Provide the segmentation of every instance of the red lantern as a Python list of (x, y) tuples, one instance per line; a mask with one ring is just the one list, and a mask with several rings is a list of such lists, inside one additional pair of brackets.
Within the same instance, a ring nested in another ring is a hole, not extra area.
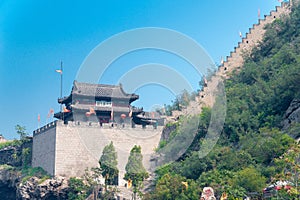
[(122, 119), (125, 119), (126, 118), (126, 114), (122, 114), (120, 115)]

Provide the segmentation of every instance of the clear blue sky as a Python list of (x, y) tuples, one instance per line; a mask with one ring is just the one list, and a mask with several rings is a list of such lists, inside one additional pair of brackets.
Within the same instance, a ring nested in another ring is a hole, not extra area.
[[(0, 106), (0, 133), (9, 139), (18, 138), (13, 127), (18, 124), (26, 127), (29, 134), (38, 126), (37, 115), (41, 115), (41, 126), (46, 123), (46, 117), (51, 107), (56, 111), (60, 109), (57, 100), (60, 94), (60, 76), (55, 71), (59, 66), (62, 59), (64, 67), (64, 83), (63, 96), (68, 95), (79, 68), (87, 55), (101, 42), (117, 33), (131, 29), (146, 27), (161, 27), (175, 30), (185, 34), (194, 39), (205, 48), (215, 62), (219, 63), (221, 57), (227, 57), (240, 40), (239, 31), (245, 34), (253, 24), (258, 22), (258, 9), (260, 9), (261, 17), (271, 11), (280, 3), (276, 0), (210, 0), (206, 1), (198, 0), (183, 1), (175, 0), (154, 0), (142, 1), (138, 0), (110, 1), (99, 0), (89, 1), (80, 1), (74, 0), (70, 1), (46, 0), (40, 1), (0, 0), (0, 89), (1, 93)], [(164, 63), (174, 59), (169, 64), (181, 65), (180, 60), (176, 60), (172, 55), (164, 55), (160, 52), (154, 53), (147, 49), (141, 54), (129, 55), (114, 63), (113, 73), (118, 73), (118, 66), (125, 65), (133, 68), (138, 65), (151, 62)], [(152, 88), (160, 89), (155, 86), (147, 86), (136, 91), (140, 96), (145, 95), (136, 104), (143, 105), (147, 108), (154, 104), (170, 103), (170, 94), (164, 95), (158, 95)], [(115, 84), (113, 77), (108, 76), (103, 79), (103, 83)], [(182, 73), (186, 72), (182, 64)]]

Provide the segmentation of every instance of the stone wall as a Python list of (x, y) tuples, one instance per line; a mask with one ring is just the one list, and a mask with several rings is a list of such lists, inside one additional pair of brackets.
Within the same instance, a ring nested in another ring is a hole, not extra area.
[(56, 129), (56, 124), (57, 123), (53, 122), (40, 129), (36, 131), (34, 131), (33, 138), (32, 162), (32, 167), (41, 167), (51, 175), (55, 175), (55, 157)]
[(197, 97), (195, 102), (191, 102), (191, 106), (189, 106), (184, 110), (176, 114), (174, 117), (176, 117), (182, 114), (189, 113), (189, 109), (190, 111), (192, 106), (192, 111), (197, 109), (194, 108), (196, 104), (198, 105), (197, 112), (200, 113), (203, 106), (213, 107), (215, 100), (215, 94), (218, 93), (218, 87), (219, 83), (223, 82), (223, 79), (227, 79), (231, 76), (232, 72), (240, 70), (244, 63), (244, 56), (247, 56), (255, 46), (256, 46), (262, 41), (265, 31), (265, 26), (271, 23), (278, 18), (280, 18), (290, 13), (291, 9), (291, 5), (288, 3), (282, 2), (281, 6), (277, 6), (275, 10), (270, 12), (270, 14), (264, 16), (264, 19), (260, 19), (257, 24), (255, 24), (250, 28), (248, 33), (245, 35), (234, 49), (234, 50), (230, 52), (230, 55), (226, 57), (225, 62), (221, 65), (216, 73), (212, 77), (208, 82), (206, 87), (200, 92), (198, 97)]
[(249, 30), (245, 37), (243, 37), (241, 42), (239, 42), (237, 47), (234, 48), (234, 51), (230, 52), (230, 56), (227, 56), (226, 61), (220, 68), (217, 74), (226, 77), (226, 75), (236, 69), (238, 69), (243, 66), (244, 60), (243, 56), (248, 55), (254, 47), (258, 45), (262, 40), (265, 33), (265, 27), (266, 25), (271, 23), (278, 18), (282, 17), (290, 12), (290, 7), (288, 3), (283, 2), (281, 5), (276, 7), (276, 10), (272, 11), (271, 11), (269, 15), (265, 15), (263, 19), (259, 19), (258, 23), (253, 25)]
[(136, 128), (131, 128), (129, 125), (124, 127), (112, 127), (105, 123), (101, 128), (98, 123), (88, 122), (82, 122), (78, 123), (72, 122), (66, 125), (61, 121), (57, 121), (54, 126), (45, 129), (39, 133), (35, 132), (33, 141), (33, 163), (34, 167), (38, 166), (43, 167), (46, 171), (52, 175), (57, 175), (69, 177), (83, 175), (85, 169), (99, 166), (98, 162), (104, 147), (112, 141), (118, 154), (118, 167), (120, 171), (119, 176), (119, 185), (123, 185), (126, 183), (123, 179), (125, 172), (125, 168), (130, 151), (134, 145), (140, 145), (142, 148), (142, 153), (144, 157), (143, 164), (148, 171), (151, 171), (150, 157), (154, 150), (158, 145), (160, 140), (163, 126), (159, 126), (156, 130), (152, 126), (148, 126), (144, 129), (140, 126), (137, 125)]
[(167, 118), (167, 121), (174, 121), (181, 115), (193, 114), (197, 114), (201, 112), (203, 106), (213, 107), (215, 101), (215, 97), (218, 92), (218, 87), (220, 83), (222, 84), (224, 79), (229, 78), (234, 71), (239, 71), (244, 63), (244, 56), (247, 56), (255, 46), (257, 46), (262, 40), (265, 33), (265, 26), (271, 23), (277, 19), (285, 16), (291, 12), (291, 5), (293, 1), (294, 4), (300, 0), (294, 0), (290, 3), (284, 2), (281, 3), (281, 6), (277, 6), (275, 10), (271, 11), (269, 15), (265, 15), (263, 19), (259, 19), (258, 23), (253, 25), (249, 30), (249, 32), (245, 35), (234, 49), (234, 50), (230, 52), (230, 55), (226, 57), (225, 62), (220, 66), (218, 70), (211, 78), (207, 83), (207, 86), (203, 88), (203, 89), (196, 98), (195, 101), (191, 101), (189, 106), (187, 108), (180, 111), (173, 111), (172, 116)]

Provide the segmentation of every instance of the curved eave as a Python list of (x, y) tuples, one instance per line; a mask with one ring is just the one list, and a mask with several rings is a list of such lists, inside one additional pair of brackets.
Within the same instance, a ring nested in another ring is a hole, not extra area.
[[(88, 94), (81, 93), (75, 92), (74, 92), (71, 94), (75, 97), (73, 98), (88, 97), (92, 97), (94, 99), (98, 99), (96, 98), (102, 99), (100, 98), (115, 99), (120, 99), (129, 100), (127, 101), (132, 102), (138, 99), (139, 99), (139, 95), (129, 95), (131, 94), (124, 96), (126, 95), (122, 96), (114, 96), (104, 95), (98, 96), (96, 95), (92, 96)], [(69, 98), (71, 95), (68, 97), (63, 98), (61, 99)]]
[(128, 102), (133, 103), (131, 102), (135, 101), (139, 99), (139, 95), (134, 95), (136, 94), (132, 95), (131, 94), (130, 101)]
[(72, 100), (72, 95), (69, 95), (69, 96), (61, 98), (58, 99), (58, 103), (63, 104), (67, 104), (71, 102)]
[(62, 120), (70, 117), (71, 115), (72, 117), (72, 112), (57, 112), (59, 113), (55, 113), (54, 116), (55, 118), (60, 119)]
[(155, 119), (147, 118), (143, 118), (136, 116), (134, 118), (133, 116), (133, 120), (136, 124), (140, 124), (151, 125), (157, 123), (157, 120)]

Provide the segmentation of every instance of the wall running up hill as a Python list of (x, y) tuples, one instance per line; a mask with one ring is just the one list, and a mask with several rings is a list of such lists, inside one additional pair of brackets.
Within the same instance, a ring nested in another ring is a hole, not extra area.
[(227, 56), (225, 62), (220, 66), (218, 70), (207, 83), (207, 86), (203, 88), (203, 89), (196, 98), (195, 101), (191, 101), (188, 107), (180, 111), (173, 111), (172, 116), (167, 119), (169, 121), (176, 120), (180, 115), (199, 114), (204, 106), (213, 107), (215, 100), (215, 96), (218, 90), (217, 88), (220, 82), (223, 82), (224, 79), (228, 79), (234, 71), (239, 71), (243, 65), (244, 61), (244, 57), (251, 52), (251, 50), (261, 42), (265, 33), (265, 26), (273, 22), (277, 19), (289, 14), (291, 11), (292, 4), (300, 0), (294, 0), (289, 2), (282, 2), (281, 6), (277, 6), (275, 10), (271, 11), (269, 15), (265, 15), (263, 19), (259, 19), (258, 23), (253, 25), (249, 30), (249, 32), (242, 39), (230, 54), (231, 55)]

